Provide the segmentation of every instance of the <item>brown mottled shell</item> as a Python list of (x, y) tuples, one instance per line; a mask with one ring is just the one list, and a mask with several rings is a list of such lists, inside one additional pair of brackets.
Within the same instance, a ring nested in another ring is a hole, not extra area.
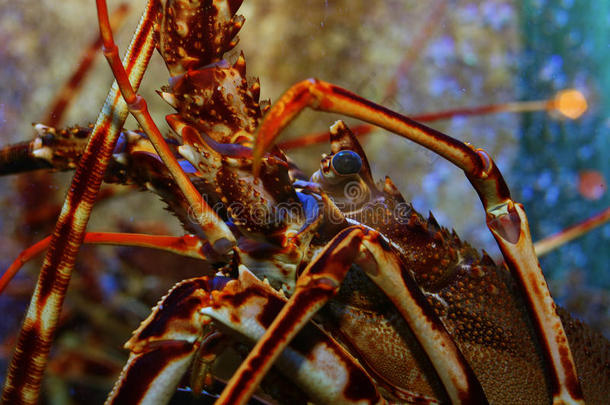
[(159, 14), (162, 16), (156, 28), (156, 36), (157, 48), (161, 54), (172, 76), (184, 73), (189, 70), (196, 69), (220, 61), (225, 53), (232, 49), (237, 42), (234, 38), (244, 22), (243, 17), (234, 15), (243, 0), (203, 0), (204, 6), (200, 2), (164, 0), (162, 4), (164, 10)]
[(203, 69), (191, 71), (179, 76), (172, 78), (170, 90), (174, 97), (177, 111), (180, 119), (200, 132), (208, 135), (217, 142), (247, 145), (251, 145), (253, 140), (252, 136), (256, 129), (262, 114), (258, 101), (258, 81), (250, 86), (245, 78), (245, 62), (242, 55), (233, 66), (229, 66), (225, 63)]

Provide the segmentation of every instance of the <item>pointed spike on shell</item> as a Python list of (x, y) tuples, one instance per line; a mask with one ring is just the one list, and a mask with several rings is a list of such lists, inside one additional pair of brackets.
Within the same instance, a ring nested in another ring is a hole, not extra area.
[(227, 52), (235, 48), (239, 42), (239, 37), (235, 37), (232, 41), (229, 42), (226, 48), (227, 48)]
[(429, 212), (428, 221), (428, 225), (432, 227), (432, 229), (437, 230), (441, 227), (440, 226), (437, 221), (433, 215), (433, 214), (430, 210)]
[(263, 114), (267, 112), (271, 106), (271, 101), (268, 99), (260, 102), (260, 109)]
[(241, 51), (239, 56), (233, 65), (233, 69), (234, 68), (239, 72), (243, 79), (246, 75), (246, 62), (243, 51)]
[(407, 225), (412, 228), (414, 228), (418, 226), (421, 223), (419, 215), (414, 211), (411, 211)]
[(243, 0), (228, 0), (229, 10), (229, 11), (231, 15), (235, 15), (235, 14), (240, 7), (243, 2)]
[(258, 103), (260, 96), (260, 82), (259, 78), (255, 78), (252, 83), (249, 89), (252, 95), (253, 100)]
[(348, 132), (350, 131), (344, 121), (338, 119), (330, 128), (331, 152), (335, 154), (342, 150), (346, 149), (346, 143), (349, 143), (349, 140), (343, 140), (348, 136)]
[(483, 255), (481, 260), (481, 264), (485, 266), (495, 266), (495, 264), (493, 260), (484, 249), (482, 253)]
[(445, 228), (441, 227), (440, 231), (442, 234), (444, 240), (449, 240), (452, 238), (451, 234), (447, 228)]
[(162, 91), (156, 90), (157, 94), (166, 102), (171, 106), (176, 109), (178, 109), (179, 103), (177, 99), (173, 93)]
[(402, 197), (398, 189), (395, 185), (390, 178), (390, 177), (386, 176), (384, 181), (383, 190), (385, 192), (393, 196), (398, 196)]
[(179, 114), (171, 114), (166, 117), (166, 120), (171, 129), (177, 134), (181, 134), (181, 133), (183, 129), (186, 125), (181, 118)]
[(439, 243), (445, 243), (445, 240), (443, 232), (440, 230), (439, 230), (435, 232), (433, 236), (433, 239)]
[(233, 19), (233, 28), (235, 31), (239, 31), (243, 26), (245, 22), (245, 17), (242, 15), (235, 15)]
[(233, 39), (229, 43), (229, 47), (233, 46), (234, 47), (239, 41), (239, 37), (236, 36), (243, 26), (245, 22), (245, 17), (242, 15), (236, 15), (234, 16), (233, 16), (231, 21), (232, 27), (230, 28)]
[(42, 136), (49, 133), (55, 135), (56, 133), (56, 129), (52, 127), (47, 126), (41, 123), (36, 123), (38, 124), (34, 124), (34, 128), (38, 136)]
[(287, 300), (289, 298), (286, 295), (285, 290), (288, 290), (288, 288), (284, 283), (278, 291), (277, 289), (278, 295), (282, 298), (283, 298)]
[[(387, 175), (384, 180), (383, 191), (394, 198), (395, 198), (398, 203), (406, 203), (404, 198), (396, 186)], [(413, 207), (410, 203), (407, 210), (413, 211)]]
[(259, 279), (243, 264), (238, 264), (238, 280), (234, 280), (229, 282), (225, 290), (230, 290), (234, 291), (239, 288), (245, 290), (245, 289), (254, 285), (259, 285), (264, 283)]
[[(420, 230), (424, 232), (428, 232), (429, 226), (428, 228), (428, 223), (418, 212), (413, 209), (411, 212), (407, 225), (413, 229), (414, 230)], [(433, 228), (432, 232), (436, 231)]]

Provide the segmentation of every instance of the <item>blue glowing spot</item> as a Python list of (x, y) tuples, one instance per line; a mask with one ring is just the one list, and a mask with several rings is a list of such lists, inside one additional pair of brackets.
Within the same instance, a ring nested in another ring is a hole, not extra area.
[(437, 191), (442, 179), (437, 172), (431, 172), (425, 176), (422, 180), (422, 188), (425, 193), (433, 193)]
[(457, 116), (452, 118), (449, 122), (449, 127), (447, 131), (448, 133), (455, 134), (461, 133), (464, 129), (469, 123), (470, 122), (468, 118), (464, 116)]
[(551, 207), (556, 205), (557, 202), (559, 197), (560, 193), (559, 187), (552, 187), (548, 188), (544, 198), (546, 204)]
[(479, 23), (477, 22), (480, 21), (479, 10), (476, 4), (469, 4), (459, 9), (456, 13), (461, 24), (475, 23)]
[(512, 7), (507, 4), (499, 4), (490, 2), (486, 2), (481, 5), (481, 9), (484, 23), (488, 25), (494, 30), (499, 31), (508, 26), (512, 22), (514, 21), (513, 11)]
[(536, 187), (539, 189), (545, 189), (552, 185), (553, 180), (551, 171), (546, 170), (542, 172), (541, 172), (538, 177), (536, 181)]
[(576, 45), (582, 43), (583, 39), (582, 34), (581, 32), (575, 29), (572, 29), (569, 33), (567, 37), (568, 41), (568, 43), (572, 45)]
[(526, 186), (521, 191), (522, 198), (524, 202), (530, 201), (533, 199), (534, 195), (534, 191), (532, 187)]
[(435, 77), (430, 81), (429, 86), (429, 90), (432, 95), (437, 97), (443, 94), (447, 86), (446, 85), (446, 80), (445, 80), (441, 77)]
[(558, 55), (552, 55), (547, 61), (540, 71), (539, 75), (541, 80), (551, 81), (552, 80), (562, 73), (563, 61), (562, 57)]
[(569, 19), (569, 13), (565, 10), (556, 10), (553, 14), (553, 19), (557, 27), (564, 27), (567, 23)]
[(99, 278), (100, 287), (105, 296), (109, 298), (116, 294), (119, 288), (119, 286), (116, 279), (113, 275), (109, 274), (102, 274)]
[(582, 160), (586, 160), (590, 159), (593, 155), (595, 151), (591, 145), (585, 145), (579, 148), (578, 149), (577, 154), (578, 158)]
[(183, 171), (187, 173), (194, 173), (197, 171), (195, 167), (189, 162), (185, 160), (179, 160), (178, 162)]
[(438, 66), (443, 66), (447, 64), (449, 60), (453, 58), (456, 53), (454, 40), (448, 36), (444, 36), (437, 39), (431, 43), (426, 52), (427, 59), (428, 57), (432, 62)]

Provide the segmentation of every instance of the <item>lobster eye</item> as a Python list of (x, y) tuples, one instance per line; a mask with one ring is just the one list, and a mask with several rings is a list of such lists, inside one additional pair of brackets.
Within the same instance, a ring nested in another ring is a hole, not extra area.
[(360, 170), (362, 166), (362, 160), (358, 154), (352, 151), (348, 150), (344, 150), (337, 153), (332, 157), (331, 164), (336, 173), (340, 175), (346, 175), (357, 174)]

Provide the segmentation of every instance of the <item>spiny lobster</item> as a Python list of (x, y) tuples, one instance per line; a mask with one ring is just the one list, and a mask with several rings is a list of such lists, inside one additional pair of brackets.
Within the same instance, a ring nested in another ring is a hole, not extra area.
[[(179, 111), (167, 118), (182, 145), (158, 146), (155, 154), (147, 142), (155, 142), (155, 128), (149, 122), (141, 99), (127, 88), (103, 16), (100, 24), (106, 35), (106, 52), (133, 114), (137, 116), (149, 139), (138, 132), (126, 132), (119, 146), (98, 134), (121, 130), (107, 118), (127, 115), (118, 93), (111, 93), (111, 107), (90, 135), (89, 152), (96, 147), (114, 155), (108, 180), (141, 184), (161, 195), (190, 232), (201, 237), (185, 249), (215, 263), (225, 275), (187, 280), (173, 287), (127, 344), (133, 354), (110, 398), (110, 402), (160, 401), (169, 397), (195, 356), (192, 386), (201, 388), (217, 353), (232, 341), (259, 341), (220, 398), (219, 403), (244, 403), (275, 359), (279, 370), (316, 402), (402, 401), (471, 403), (515, 401), (515, 396), (498, 390), (495, 372), (518, 363), (521, 374), (503, 378), (522, 387), (517, 401), (539, 401), (551, 395), (555, 402), (578, 403), (583, 399), (564, 335), (539, 276), (524, 213), (518, 204), (514, 204), (493, 161), (485, 154), (331, 84), (315, 80), (304, 81), (291, 88), (271, 109), (258, 103), (258, 83), (247, 83), (243, 55), (231, 65), (223, 61), (223, 54), (235, 45), (234, 37), (244, 20), (234, 16), (241, 1), (198, 2), (162, 2), (159, 16), (155, 1), (148, 5), (128, 61), (128, 71), (151, 54), (152, 36), (173, 77), (161, 96)], [(527, 294), (523, 299), (505, 272), (430, 219), (425, 220), (407, 204), (388, 178), (381, 186), (374, 183), (363, 149), (344, 124), (338, 121), (331, 129), (331, 154), (323, 159), (320, 170), (309, 181), (303, 178), (279, 149), (263, 154), (283, 127), (305, 106), (348, 114), (390, 129), (433, 150), (463, 168), (486, 207), (490, 228)], [(95, 189), (78, 176), (96, 176), (89, 163), (104, 159), (84, 152), (51, 248), (6, 384), (4, 400), (35, 401), (41, 362), (50, 343), (54, 321), (43, 313), (43, 306), (62, 299), (56, 283), (67, 284), (70, 265), (65, 264), (77, 249)], [(585, 345), (572, 347), (585, 397), (594, 402), (605, 399), (607, 383), (590, 383), (590, 378), (608, 382), (608, 344), (565, 317), (569, 339), (586, 339)], [(41, 126), (41, 139), (53, 139), (58, 133)], [(317, 311), (316, 320), (327, 332), (309, 321)], [(38, 150), (53, 147), (41, 140)], [(589, 346), (596, 348), (596, 355), (587, 355)], [(371, 339), (386, 343), (371, 347)], [(261, 283), (249, 270), (268, 281)], [(544, 372), (543, 359), (552, 363)], [(102, 16), (106, 5), (97, 2)], [(31, 346), (34, 338), (42, 347)], [(527, 313), (536, 313), (528, 322)]]

